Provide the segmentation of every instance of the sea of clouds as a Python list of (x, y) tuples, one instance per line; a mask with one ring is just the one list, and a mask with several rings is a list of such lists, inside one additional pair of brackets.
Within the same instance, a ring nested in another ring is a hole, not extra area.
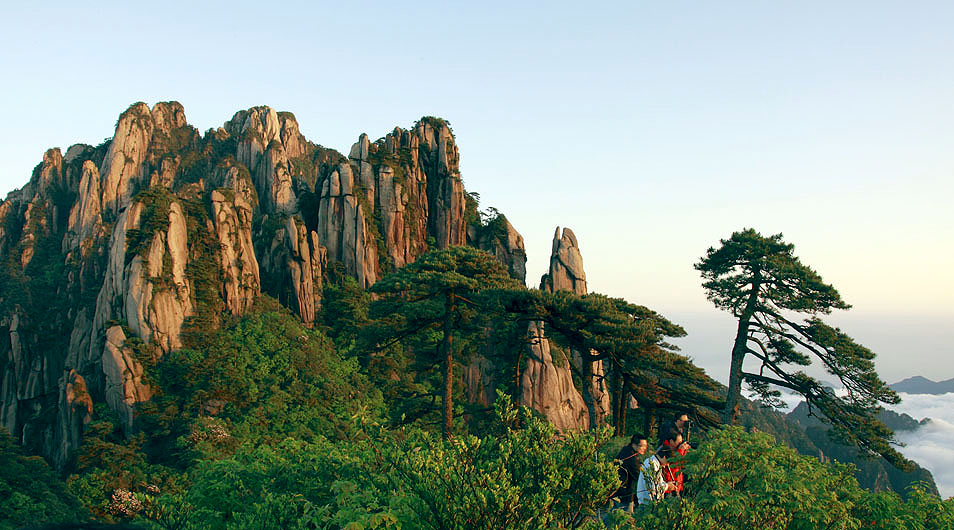
[[(904, 413), (919, 421), (926, 418), (932, 420), (915, 430), (896, 432), (896, 439), (906, 445), (899, 449), (903, 454), (931, 472), (943, 498), (954, 497), (954, 392), (941, 395), (899, 393), (902, 403), (887, 408), (899, 413)], [(802, 399), (801, 396), (783, 393), (781, 398), (789, 407), (780, 411), (786, 414), (794, 409)]]
[(901, 404), (890, 407), (894, 411), (907, 414), (919, 420), (930, 417), (930, 422), (913, 431), (898, 431), (895, 437), (906, 446), (899, 449), (905, 456), (912, 459), (932, 473), (942, 497), (946, 498), (954, 496), (954, 393), (938, 395), (898, 393), (902, 399)]

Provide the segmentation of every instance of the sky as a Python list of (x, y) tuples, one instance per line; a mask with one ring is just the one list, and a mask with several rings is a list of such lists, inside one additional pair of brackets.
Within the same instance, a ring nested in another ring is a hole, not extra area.
[(684, 326), (690, 334), (677, 344), (712, 375), (725, 382), (735, 323), (708, 303), (693, 264), (732, 232), (750, 227), (766, 235), (782, 232), (799, 257), (835, 286), (853, 309), (830, 316), (830, 321), (878, 354), (877, 369), (889, 383), (917, 374), (937, 380), (954, 377), (954, 325), (954, 214), (949, 206), (954, 190), (954, 3), (868, 1), (830, 2), (505, 2), (325, 3), (164, 2), (161, 9), (114, 2), (4, 3), (0, 9), (0, 71), (5, 120), (0, 132), (0, 196), (25, 184), (46, 148), (99, 142), (112, 135), (117, 116), (133, 102), (180, 101), (191, 124), (202, 130), (223, 125), (237, 110), (263, 104), (296, 113), (302, 132), (312, 141), (346, 153), (362, 132), (376, 138), (429, 114), (450, 120), (457, 138), (465, 187), (505, 214), (526, 239), (528, 284), (534, 287), (547, 268), (554, 229), (569, 226), (578, 236), (590, 289), (651, 307)]

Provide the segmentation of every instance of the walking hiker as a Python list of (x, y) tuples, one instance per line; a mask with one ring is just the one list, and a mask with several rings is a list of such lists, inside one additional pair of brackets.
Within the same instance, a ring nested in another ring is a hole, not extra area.
[(625, 445), (617, 454), (616, 459), (619, 463), (618, 471), (621, 484), (619, 489), (611, 496), (619, 500), (615, 507), (621, 507), (632, 513), (634, 502), (634, 490), (638, 477), (642, 458), (648, 450), (648, 441), (644, 434), (637, 433), (632, 436), (629, 444)]
[(664, 473), (669, 467), (669, 460), (673, 454), (672, 448), (663, 444), (656, 453), (645, 461), (641, 467), (636, 489), (636, 497), (640, 506), (648, 505), (664, 498), (665, 494), (669, 492), (675, 492), (677, 488), (675, 482), (666, 480)]
[(673, 482), (676, 486), (675, 491), (667, 492), (667, 496), (677, 496), (682, 495), (684, 488), (684, 479), (683, 466), (679, 460), (681, 456), (685, 456), (689, 449), (689, 445), (683, 440), (683, 436), (677, 432), (672, 431), (669, 437), (663, 441), (663, 446), (669, 448), (672, 456), (669, 461), (669, 465), (664, 471), (664, 479), (668, 482)]

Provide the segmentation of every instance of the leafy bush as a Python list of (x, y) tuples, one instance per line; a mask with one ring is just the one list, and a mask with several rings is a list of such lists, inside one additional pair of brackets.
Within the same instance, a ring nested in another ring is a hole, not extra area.
[(905, 502), (895, 493), (872, 493), (859, 488), (851, 466), (834, 463), (823, 463), (814, 458), (802, 456), (763, 433), (747, 433), (736, 426), (710, 432), (707, 440), (685, 457), (690, 492), (684, 499), (669, 499), (637, 511), (632, 519), (623, 516), (622, 527), (697, 530), (716, 528), (747, 530), (754, 528), (795, 530), (876, 528), (883, 529), (906, 529), (950, 528), (954, 518), (954, 500), (943, 501), (916, 489)]
[(379, 394), (359, 372), (357, 361), (340, 358), (332, 344), (321, 332), (305, 328), (293, 315), (270, 299), (262, 298), (250, 312), (227, 323), (210, 337), (202, 349), (184, 348), (172, 353), (159, 364), (159, 380), (163, 395), (149, 406), (152, 418), (146, 418), (170, 436), (177, 436), (178, 447), (189, 454), (187, 460), (222, 457), (229, 454), (241, 443), (277, 443), (288, 436), (311, 441), (318, 433), (333, 439), (348, 432), (350, 416), (363, 407), (378, 415), (384, 407)]
[(166, 509), (189, 514), (184, 528), (293, 528), (516, 529), (602, 527), (594, 513), (618, 484), (614, 465), (598, 453), (606, 433), (576, 433), (558, 436), (551, 425), (526, 409), (516, 410), (502, 399), (497, 405), (499, 431), (480, 438), (469, 436), (446, 440), (422, 430), (388, 431), (359, 413), (354, 420), (365, 429), (354, 432), (355, 438), (333, 442), (319, 436), (312, 443), (289, 439), (275, 446), (243, 447), (233, 457), (199, 464), (193, 485), (185, 495), (145, 499), (157, 512)]
[(26, 456), (6, 431), (0, 428), (0, 530), (19, 528), (27, 524), (56, 523), (82, 520), (87, 517), (80, 504), (67, 490), (64, 483), (57, 478), (43, 459), (37, 456)]
[(618, 487), (616, 466), (599, 452), (599, 447), (608, 439), (608, 428), (594, 433), (572, 432), (558, 435), (551, 424), (525, 408), (514, 409), (502, 395), (495, 406), (502, 431), (481, 437), (467, 436), (443, 440), (431, 433), (421, 433), (405, 442), (402, 449), (382, 458), (391, 465), (397, 486), (404, 495), (400, 520), (405, 528), (498, 529), (576, 528), (583, 526), (601, 526), (595, 518), (596, 510), (605, 504), (611, 492)]
[(119, 426), (111, 420), (115, 417), (105, 404), (98, 404), (94, 412), (94, 419), (85, 430), (83, 443), (78, 452), (74, 472), (67, 480), (69, 489), (89, 512), (101, 520), (113, 522), (134, 517), (140, 509), (133, 507), (137, 502), (134, 495), (158, 491), (176, 491), (182, 488), (179, 475), (176, 471), (167, 467), (150, 463), (148, 456), (143, 448), (146, 437), (142, 432), (127, 439)]

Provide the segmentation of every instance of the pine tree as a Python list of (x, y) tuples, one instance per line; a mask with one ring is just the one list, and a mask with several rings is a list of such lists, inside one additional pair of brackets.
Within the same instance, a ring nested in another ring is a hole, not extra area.
[(488, 308), (494, 305), (494, 299), (488, 295), (495, 289), (518, 289), (522, 287), (510, 277), (504, 266), (488, 253), (471, 247), (455, 246), (421, 255), (416, 261), (387, 276), (372, 286), (371, 292), (380, 297), (372, 303), (373, 333), (379, 349), (391, 343), (415, 337), (419, 338), (436, 332), (439, 336), (436, 362), (443, 364), (443, 417), (442, 428), (445, 436), (450, 436), (452, 428), (455, 340), (462, 336), (474, 336), (483, 330), (490, 315)]
[(669, 408), (693, 413), (707, 424), (716, 423), (714, 409), (724, 405), (718, 394), (718, 384), (678, 352), (678, 348), (666, 341), (666, 337), (680, 337), (686, 335), (683, 328), (648, 308), (596, 293), (581, 295), (562, 290), (557, 292), (529, 291), (518, 293), (507, 305), (511, 313), (522, 314), (529, 320), (544, 321), (548, 336), (558, 344), (579, 352), (581, 359), (578, 372), (583, 383), (581, 391), (590, 413), (590, 426), (596, 425), (593, 409), (594, 399), (590, 391), (595, 376), (591, 368), (593, 362), (603, 361), (607, 372), (614, 374), (619, 384), (611, 394), (611, 407), (619, 414), (624, 389), (635, 396), (642, 406), (649, 408)]
[[(710, 248), (695, 268), (701, 272), (708, 299), (718, 308), (729, 312), (739, 321), (731, 355), (729, 385), (723, 417), (725, 423), (735, 423), (738, 416), (742, 381), (746, 381), (752, 389), (768, 401), (777, 400), (780, 394), (776, 387), (786, 388), (802, 395), (812, 410), (820, 412), (822, 419), (832, 425), (834, 434), (843, 441), (884, 457), (896, 465), (906, 467), (910, 464), (891, 446), (893, 432), (873, 416), (881, 408), (879, 403), (896, 404), (901, 400), (879, 377), (874, 368), (875, 354), (838, 329), (825, 324), (818, 315), (851, 308), (834, 287), (824, 282), (815, 271), (800, 262), (794, 254), (794, 246), (783, 241), (782, 234), (765, 237), (752, 229), (745, 229), (722, 241), (720, 248)], [(842, 397), (795, 367), (811, 365), (814, 358), (846, 388)], [(758, 362), (758, 371), (745, 371), (745, 361), (748, 357)], [(796, 322), (798, 314), (809, 315), (803, 322)]]

